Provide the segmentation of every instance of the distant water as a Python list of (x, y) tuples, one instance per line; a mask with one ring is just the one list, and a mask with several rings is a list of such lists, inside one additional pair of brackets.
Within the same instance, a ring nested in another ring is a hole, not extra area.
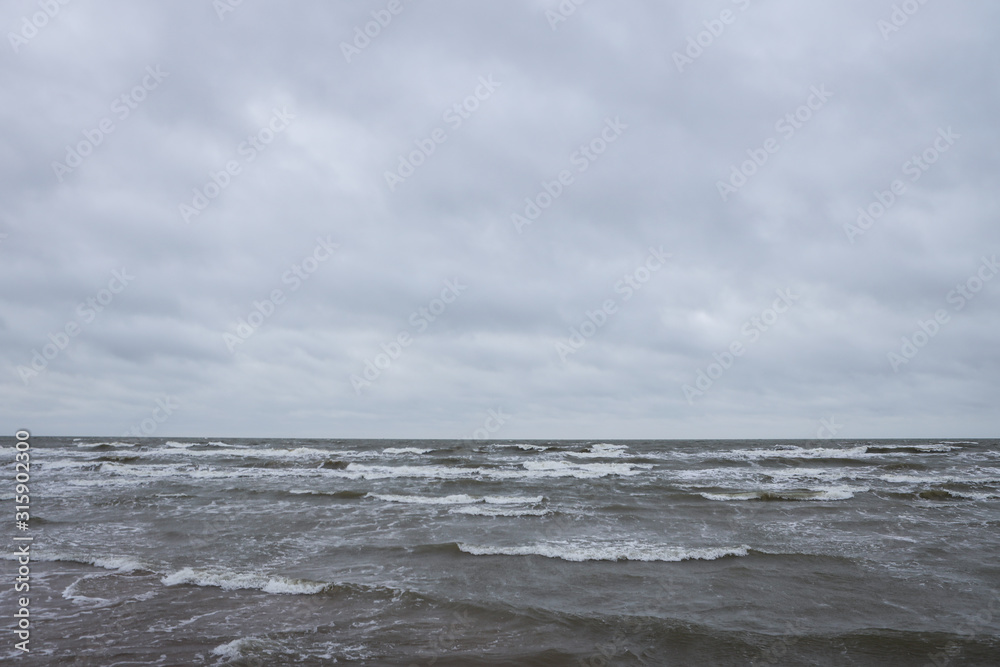
[[(33, 438), (32, 464), (32, 653), (23, 657), (5, 632), (0, 661), (28, 665), (397, 665), (401, 666), (520, 665), (548, 666), (657, 665), (1000, 665), (1000, 441), (544, 441), (132, 440)], [(0, 607), (8, 619), (16, 603), (11, 574), (0, 589)], [(12, 482), (0, 494), (13, 514)], [(13, 460), (13, 439), (0, 440), (8, 461)]]

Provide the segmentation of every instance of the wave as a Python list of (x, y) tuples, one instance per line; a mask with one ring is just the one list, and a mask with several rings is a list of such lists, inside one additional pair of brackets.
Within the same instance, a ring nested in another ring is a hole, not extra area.
[(945, 443), (941, 443), (933, 445), (869, 445), (865, 448), (869, 454), (899, 454), (910, 453), (914, 454), (937, 453), (946, 453), (954, 450), (958, 448)]
[(252, 650), (258, 647), (260, 643), (256, 638), (250, 637), (245, 638), (240, 638), (213, 648), (212, 654), (219, 656), (228, 661), (234, 661), (240, 659), (244, 654), (244, 650)]
[(432, 449), (428, 449), (411, 447), (405, 447), (401, 448), (387, 448), (382, 450), (382, 454), (392, 454), (390, 455), (399, 454), (424, 454), (433, 451)]
[(520, 468), (470, 467), (428, 466), (373, 466), (355, 463), (351, 463), (345, 470), (323, 471), (327, 475), (344, 477), (348, 479), (363, 479), (372, 480), (392, 478), (426, 478), (449, 479), (498, 480), (517, 480), (541, 478), (568, 477), (583, 479), (591, 479), (610, 476), (628, 476), (637, 475), (653, 466), (648, 464), (605, 463), (585, 464), (576, 464), (560, 461), (523, 462)]
[(87, 443), (81, 442), (76, 444), (76, 448), (86, 448), (96, 450), (108, 450), (123, 447), (136, 447), (136, 443), (131, 443), (116, 441), (111, 442), (105, 442)]
[(959, 448), (945, 443), (936, 444), (891, 444), (881, 445), (867, 444), (841, 448), (827, 447), (808, 448), (791, 445), (779, 445), (769, 449), (741, 449), (726, 451), (713, 452), (702, 455), (711, 458), (738, 460), (782, 459), (797, 459), (866, 460), (889, 455), (946, 453)]
[(110, 602), (105, 598), (100, 598), (85, 596), (77, 593), (77, 588), (81, 582), (88, 577), (82, 577), (73, 582), (62, 591), (62, 597), (76, 604), (81, 604), (94, 605), (98, 607), (105, 606)]
[(926, 485), (953, 483), (961, 484), (966, 483), (993, 484), (1000, 483), (1000, 468), (985, 468), (977, 467), (973, 470), (969, 470), (969, 475), (959, 476), (953, 474), (947, 475), (919, 475), (889, 474), (877, 476), (883, 481), (893, 483), (908, 483)]
[(167, 586), (184, 585), (191, 585), (222, 588), (224, 590), (237, 590), (254, 589), (269, 593), (284, 594), (316, 594), (330, 587), (329, 583), (319, 582), (253, 573), (238, 573), (227, 570), (206, 570), (187, 567), (162, 578), (160, 582)]
[(991, 492), (963, 491), (948, 489), (933, 488), (920, 491), (914, 494), (905, 494), (904, 497), (914, 497), (925, 500), (933, 500), (937, 501), (952, 500), (993, 500), (1000, 499), (1000, 492), (995, 491)]
[(449, 513), (493, 517), (545, 516), (552, 513), (551, 510), (543, 509), (521, 509), (502, 506), (494, 506), (479, 504), (466, 505), (450, 510)]
[(581, 458), (619, 458), (629, 454), (627, 445), (617, 445), (606, 443), (599, 443), (590, 446), (587, 450), (580, 452), (568, 451), (564, 454), (571, 456)]
[[(221, 457), (232, 458), (294, 460), (327, 459), (335, 456), (346, 457), (367, 457), (378, 456), (377, 452), (360, 453), (352, 450), (319, 449), (311, 447), (299, 447), (287, 449), (264, 447), (248, 447), (237, 445), (227, 445), (223, 447), (211, 447), (207, 449), (196, 449), (192, 447), (210, 447), (199, 443), (175, 443), (175, 445), (146, 450), (144, 454), (151, 457), (177, 456), (186, 458), (205, 457)], [(209, 443), (214, 446), (219, 443)]]
[(797, 446), (781, 446), (771, 449), (742, 449), (709, 453), (711, 458), (743, 460), (752, 460), (776, 458), (809, 459), (842, 459), (863, 458), (867, 453), (867, 446), (857, 446), (849, 448), (805, 448)]
[(525, 451), (545, 451), (551, 449), (551, 447), (524, 443), (492, 443), (485, 449), (500, 448), (500, 449), (507, 448), (516, 448)]
[(471, 496), (464, 494), (434, 497), (424, 496), (393, 495), (383, 494), (376, 494), (368, 493), (369, 496), (388, 502), (414, 504), (465, 504), (479, 502), (479, 500)]
[(536, 504), (544, 501), (544, 496), (523, 497), (513, 496), (491, 496), (477, 497), (464, 494), (458, 494), (446, 496), (430, 496), (396, 495), (379, 494), (369, 493), (368, 496), (389, 502), (413, 504), (424, 504), (437, 505), (458, 504), (462, 505), (479, 503), (500, 505), (521, 504)]
[(964, 499), (977, 500), (993, 500), (1000, 499), (1000, 492), (994, 492), (990, 493), (984, 492), (962, 491), (951, 490), (947, 492), (952, 496)]
[(855, 493), (869, 490), (847, 487), (835, 487), (837, 488), (814, 490), (764, 490), (721, 492), (700, 492), (701, 496), (709, 500), (722, 501), (746, 501), (750, 500), (767, 501), (828, 501), (845, 500), (853, 498)]
[[(75, 563), (94, 566), (123, 573), (142, 572), (153, 572), (152, 568), (131, 557), (125, 556), (101, 556), (93, 557), (84, 555), (64, 554), (55, 554), (51, 555), (32, 551), (32, 560), (42, 562), (62, 562)], [(16, 560), (17, 556), (12, 553), (0, 554), (0, 559), (7, 560)]]
[(543, 496), (532, 496), (528, 497), (516, 496), (485, 496), (484, 501), (488, 504), (520, 504), (524, 503), (529, 504), (535, 504), (543, 502), (546, 498)]
[(368, 492), (364, 491), (346, 490), (330, 491), (303, 489), (293, 489), (288, 492), (294, 495), (317, 495), (328, 496), (336, 498), (351, 499), (363, 498), (367, 496)]
[(140, 460), (140, 456), (131, 455), (127, 456), (115, 455), (103, 455), (93, 459), (93, 461), (100, 462), (109, 462), (125, 464), (134, 463)]
[(677, 547), (632, 543), (620, 543), (599, 545), (591, 544), (555, 543), (514, 546), (487, 546), (458, 543), (457, 547), (461, 552), (478, 556), (540, 556), (575, 562), (594, 561), (653, 561), (676, 562), (688, 560), (714, 560), (726, 557), (743, 557), (751, 553), (748, 544), (735, 547)]
[(523, 468), (530, 473), (527, 477), (572, 477), (583, 479), (607, 476), (611, 475), (632, 476), (653, 468), (653, 464), (611, 463), (577, 464), (561, 461), (530, 461), (522, 463)]

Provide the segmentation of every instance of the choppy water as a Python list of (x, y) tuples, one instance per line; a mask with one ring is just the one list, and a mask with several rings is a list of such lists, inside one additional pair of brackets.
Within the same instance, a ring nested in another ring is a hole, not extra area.
[[(32, 439), (32, 652), (26, 657), (13, 650), (13, 638), (0, 648), (0, 659), (16, 658), (20, 664), (100, 665), (297, 664), (390, 665), (855, 665), (1000, 665), (1000, 441), (698, 441), (542, 442), (247, 440), (130, 440), (36, 438)], [(0, 607), (14, 610), (13, 584), (0, 588)], [(13, 439), (0, 441), (12, 461)], [(13, 506), (12, 484), (0, 496)]]

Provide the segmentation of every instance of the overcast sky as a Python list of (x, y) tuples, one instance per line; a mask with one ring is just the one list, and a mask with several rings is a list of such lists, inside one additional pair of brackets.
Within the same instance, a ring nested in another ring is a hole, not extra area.
[(0, 416), (5, 434), (24, 427), (39, 435), (473, 438), (746, 438), (997, 437), (1000, 394), (999, 228), (1000, 6), (987, 0), (940, 2), (746, 0), (423, 2), (100, 1), (9, 0), (0, 11), (6, 42), (0, 50), (0, 276)]

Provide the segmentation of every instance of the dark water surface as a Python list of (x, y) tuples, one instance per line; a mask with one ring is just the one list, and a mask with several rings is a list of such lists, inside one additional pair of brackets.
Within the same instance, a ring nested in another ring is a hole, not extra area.
[[(6, 632), (0, 660), (11, 664), (108, 665), (575, 665), (1000, 665), (1000, 441), (471, 441), (206, 440), (32, 438), (31, 654), (14, 651), (15, 636)], [(13, 548), (9, 548), (0, 603), (8, 620), (15, 608)], [(13, 514), (13, 483), (0, 492)], [(13, 438), (0, 440), (8, 460), (13, 460)]]

